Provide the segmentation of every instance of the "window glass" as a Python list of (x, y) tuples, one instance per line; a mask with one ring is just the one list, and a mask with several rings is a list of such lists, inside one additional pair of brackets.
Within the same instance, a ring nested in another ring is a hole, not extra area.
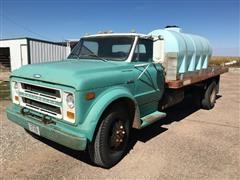
[(153, 44), (152, 40), (144, 39), (139, 39), (138, 44), (135, 49), (135, 51), (133, 57), (133, 61), (138, 62), (138, 61), (141, 62), (148, 62), (152, 61), (153, 51)]
[(145, 45), (141, 44), (139, 44), (139, 53), (145, 53), (146, 55), (146, 50)]
[(112, 51), (113, 53), (120, 52), (128, 53), (131, 47), (131, 44), (123, 44), (121, 45), (113, 45), (112, 47)]
[[(78, 44), (76, 45), (71, 53), (68, 58), (70, 59), (74, 58), (81, 59), (96, 59), (103, 58), (107, 60), (119, 61), (123, 61), (127, 59), (131, 50), (135, 37), (131, 36), (105, 36), (99, 37), (90, 37), (82, 38)], [(93, 55), (98, 55), (94, 58)]]
[(83, 48), (81, 52), (81, 55), (85, 54), (94, 53), (96, 55), (98, 55), (98, 43), (93, 41), (84, 41), (83, 44)]

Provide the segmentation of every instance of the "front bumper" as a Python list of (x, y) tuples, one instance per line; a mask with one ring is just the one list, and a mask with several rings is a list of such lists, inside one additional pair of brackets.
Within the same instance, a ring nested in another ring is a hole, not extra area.
[(70, 148), (76, 150), (86, 150), (87, 140), (83, 135), (72, 132), (65, 128), (66, 129), (59, 127), (59, 125), (58, 124), (54, 125), (55, 124), (45, 124), (41, 121), (39, 121), (27, 116), (23, 116), (20, 112), (18, 108), (14, 107), (14, 105), (12, 106), (7, 108), (7, 115), (8, 119), (12, 121), (26, 129), (28, 129), (28, 122), (35, 125), (39, 127), (40, 132), (40, 136), (53, 141), (62, 145)]

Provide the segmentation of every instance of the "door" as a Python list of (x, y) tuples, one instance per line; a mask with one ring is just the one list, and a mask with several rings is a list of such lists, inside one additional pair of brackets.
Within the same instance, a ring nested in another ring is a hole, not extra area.
[(152, 112), (156, 111), (158, 107), (158, 102), (161, 98), (164, 90), (164, 79), (163, 70), (162, 66), (158, 63), (154, 63), (153, 60), (153, 41), (149, 39), (139, 39), (132, 59), (132, 62), (135, 68), (135, 97), (139, 105), (141, 116), (143, 116)]
[(10, 70), (11, 65), (10, 60), (10, 48), (8, 47), (4, 47), (2, 48), (1, 46), (0, 51), (0, 67), (4, 69)]
[(28, 64), (28, 53), (27, 44), (22, 44), (20, 45), (21, 55), (21, 65), (20, 66)]

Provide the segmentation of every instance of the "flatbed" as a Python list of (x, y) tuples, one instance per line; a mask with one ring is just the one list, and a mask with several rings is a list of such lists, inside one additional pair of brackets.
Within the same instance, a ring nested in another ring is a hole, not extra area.
[(177, 80), (167, 80), (166, 83), (166, 87), (171, 89), (175, 89), (182, 88), (182, 87), (197, 83), (205, 80), (211, 78), (218, 76), (224, 73), (228, 72), (228, 67), (220, 66), (210, 66), (206, 69), (204, 69), (197, 71), (191, 72), (179, 75)]

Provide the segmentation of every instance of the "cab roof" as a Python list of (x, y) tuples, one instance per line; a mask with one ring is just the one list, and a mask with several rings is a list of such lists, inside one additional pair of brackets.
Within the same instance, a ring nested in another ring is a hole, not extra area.
[(107, 37), (122, 36), (136, 36), (144, 38), (149, 38), (150, 36), (145, 34), (137, 33), (98, 33), (100, 34), (87, 35), (83, 36), (83, 38), (98, 37)]

